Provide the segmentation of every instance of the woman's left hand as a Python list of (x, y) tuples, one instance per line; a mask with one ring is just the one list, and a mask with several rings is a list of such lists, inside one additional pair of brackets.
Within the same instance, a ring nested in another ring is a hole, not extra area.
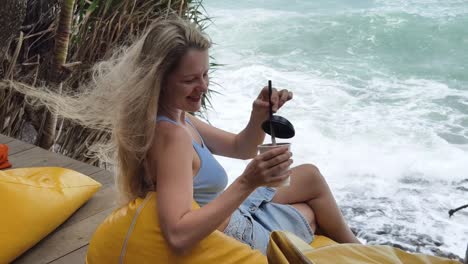
[[(272, 93), (271, 97), (272, 105), (272, 109), (273, 113), (277, 112), (285, 103), (293, 98), (293, 93), (285, 89), (281, 89), (279, 92), (276, 88), (272, 88)], [(253, 103), (253, 110), (257, 112), (265, 113), (269, 114), (269, 90), (266, 85), (261, 91), (258, 97)]]

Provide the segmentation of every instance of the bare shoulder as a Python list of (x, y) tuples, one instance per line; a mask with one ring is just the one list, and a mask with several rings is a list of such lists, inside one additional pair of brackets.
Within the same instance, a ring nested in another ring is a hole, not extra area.
[(212, 125), (196, 116), (189, 113), (186, 113), (186, 116), (199, 131), (203, 133), (217, 133), (217, 131), (221, 131), (220, 129)]
[(190, 149), (192, 145), (190, 136), (185, 129), (178, 125), (167, 122), (157, 122), (156, 127), (153, 148), (157, 148), (155, 150), (165, 151), (169, 148), (173, 147), (185, 149)]

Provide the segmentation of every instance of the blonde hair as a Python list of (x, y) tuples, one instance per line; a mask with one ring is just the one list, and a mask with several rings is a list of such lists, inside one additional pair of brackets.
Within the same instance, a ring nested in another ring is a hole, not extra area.
[(15, 85), (17, 89), (33, 98), (37, 98), (60, 116), (71, 119), (86, 127), (111, 132), (112, 139), (106, 146), (94, 146), (101, 158), (114, 165), (116, 181), (122, 204), (139, 197), (144, 197), (148, 191), (154, 190), (154, 180), (145, 175), (144, 164), (154, 136), (160, 93), (164, 89), (167, 76), (177, 67), (179, 62), (189, 49), (194, 49), (206, 50), (210, 48), (211, 42), (196, 25), (175, 16), (155, 21), (141, 37), (129, 47), (118, 51), (111, 59), (98, 63), (93, 69), (92, 80), (81, 93), (73, 96), (65, 96), (47, 92), (41, 92), (36, 89), (27, 89)]

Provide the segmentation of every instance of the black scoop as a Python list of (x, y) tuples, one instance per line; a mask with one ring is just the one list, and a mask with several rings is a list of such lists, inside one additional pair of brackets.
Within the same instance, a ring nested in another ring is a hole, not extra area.
[(262, 123), (262, 128), (264, 132), (271, 135), (270, 127), (270, 123), (271, 121), (274, 132), (275, 137), (282, 138), (290, 138), (294, 137), (295, 133), (294, 127), (293, 126), (286, 118), (279, 116), (273, 116), (272, 115), (271, 120), (267, 120)]
[[(291, 138), (295, 135), (295, 131), (293, 125), (285, 118), (277, 115), (273, 115), (272, 112), (272, 105), (271, 98), (272, 90), (271, 81), (268, 82), (269, 90), (269, 94), (270, 114), (270, 118), (263, 122), (262, 124), (262, 128), (264, 132), (272, 136), (280, 138)], [(271, 130), (272, 129), (274, 130), (273, 136), (271, 132)]]

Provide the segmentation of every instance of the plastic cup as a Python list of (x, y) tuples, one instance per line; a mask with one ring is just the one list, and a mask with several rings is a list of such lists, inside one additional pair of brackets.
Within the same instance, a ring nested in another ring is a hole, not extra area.
[[(260, 154), (272, 149), (286, 146), (288, 147), (288, 151), (290, 151), (291, 143), (278, 143), (274, 145), (272, 144), (262, 144), (257, 146), (258, 152)], [(280, 187), (289, 186), (290, 184), (290, 177), (287, 177), (286, 179), (280, 182), (277, 182), (267, 185), (269, 187)], [(279, 175), (283, 174), (285, 171), (289, 169), (289, 166), (283, 171), (277, 174)]]

